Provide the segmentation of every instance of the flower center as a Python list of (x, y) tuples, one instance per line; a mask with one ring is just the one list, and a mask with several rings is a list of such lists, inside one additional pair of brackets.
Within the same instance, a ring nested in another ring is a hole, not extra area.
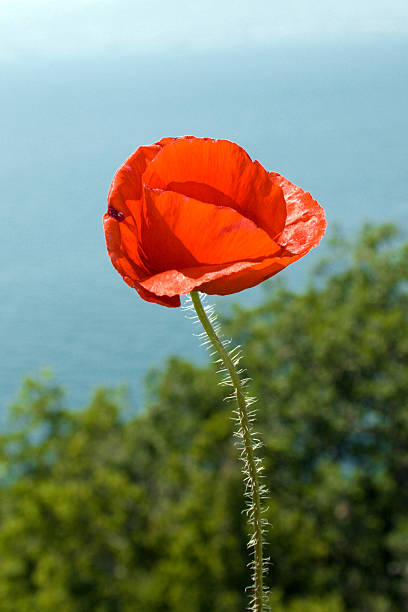
[(124, 220), (125, 216), (122, 212), (119, 211), (111, 205), (109, 205), (108, 208), (107, 212), (108, 216), (109, 216), (120, 222)]

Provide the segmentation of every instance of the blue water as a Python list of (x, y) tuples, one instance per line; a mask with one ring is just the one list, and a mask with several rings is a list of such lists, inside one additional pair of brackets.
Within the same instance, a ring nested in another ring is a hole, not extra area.
[[(83, 402), (95, 385), (128, 382), (136, 401), (140, 403), (143, 376), (150, 367), (159, 367), (172, 352), (200, 361), (206, 358), (182, 312), (148, 304), (124, 284), (107, 259), (101, 222), (110, 181), (117, 167), (139, 144), (148, 144), (164, 136), (189, 134), (227, 138), (237, 142), (269, 169), (277, 170), (309, 191), (325, 206), (330, 227), (337, 220), (349, 234), (355, 232), (363, 221), (393, 220), (403, 228), (408, 222), (407, 173), (407, 45), (397, 41), (360, 46), (272, 47), (201, 55), (181, 54), (122, 57), (115, 55), (91, 60), (39, 61), (0, 64), (0, 78), (2, 146), (0, 150), (1, 199), (0, 334), (0, 406), (6, 406), (15, 395), (23, 376), (51, 366), (58, 380), (66, 386), (73, 404)], [(319, 258), (319, 250), (283, 273), (295, 284), (301, 283), (309, 264)], [(236, 299), (245, 303), (258, 299), (258, 288), (238, 295)]]

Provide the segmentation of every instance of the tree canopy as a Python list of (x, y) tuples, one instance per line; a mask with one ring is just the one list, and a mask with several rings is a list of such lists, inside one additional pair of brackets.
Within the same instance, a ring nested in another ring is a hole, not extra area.
[[(85, 408), (69, 409), (59, 386), (51, 379), (27, 380), (13, 409), (14, 426), (0, 438), (0, 610), (6, 612), (135, 612), (235, 612), (246, 608), (244, 588), (249, 582), (246, 545), (247, 535), (240, 467), (232, 436), (231, 405), (223, 401), (225, 393), (213, 364), (201, 368), (175, 357), (148, 378), (148, 403), (129, 420), (126, 395), (119, 390), (99, 389)], [(244, 364), (252, 378), (251, 391), (258, 399), (257, 425), (264, 445), (265, 481), (271, 493), (268, 507), (271, 603), (275, 612), (391, 612), (408, 609), (408, 245), (397, 241), (392, 226), (366, 227), (354, 244), (334, 244), (329, 259), (303, 291), (295, 292), (269, 281), (262, 303), (254, 308), (235, 308), (223, 322), (224, 331), (244, 347)]]

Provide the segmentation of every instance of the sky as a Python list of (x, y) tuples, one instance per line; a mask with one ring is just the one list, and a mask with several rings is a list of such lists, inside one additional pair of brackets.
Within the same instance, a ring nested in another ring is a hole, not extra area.
[(209, 49), (247, 45), (274, 45), (282, 42), (361, 41), (387, 37), (404, 38), (408, 33), (408, 0), (278, 0), (72, 0), (65, 2), (58, 0), (0, 0), (0, 61), (18, 60), (30, 56), (75, 57), (114, 53), (154, 53), (174, 48), (180, 50)]

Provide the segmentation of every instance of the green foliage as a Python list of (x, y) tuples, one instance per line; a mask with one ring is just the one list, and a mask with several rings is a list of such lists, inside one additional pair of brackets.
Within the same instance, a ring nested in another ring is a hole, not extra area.
[[(27, 381), (13, 411), (16, 419), (12, 432), (1, 436), (0, 446), (0, 612), (186, 612), (233, 612), (245, 610), (244, 588), (249, 582), (240, 467), (232, 440), (231, 405), (222, 401), (225, 390), (218, 385), (214, 366), (200, 368), (173, 358), (164, 369), (149, 376), (149, 406), (134, 419), (125, 421), (126, 402), (121, 393), (100, 389), (82, 411), (67, 410), (61, 390), (50, 380)], [(225, 322), (225, 330), (245, 347), (245, 364), (253, 379), (251, 391), (258, 397), (258, 423), (264, 445), (266, 483), (271, 492), (268, 517), (272, 526), (269, 535), (271, 602), (273, 612), (391, 612), (408, 609), (408, 284), (408, 245), (393, 245), (393, 228), (366, 228), (354, 247), (337, 241), (328, 260), (305, 291), (298, 294), (270, 283), (263, 304), (253, 309), (236, 308)]]

